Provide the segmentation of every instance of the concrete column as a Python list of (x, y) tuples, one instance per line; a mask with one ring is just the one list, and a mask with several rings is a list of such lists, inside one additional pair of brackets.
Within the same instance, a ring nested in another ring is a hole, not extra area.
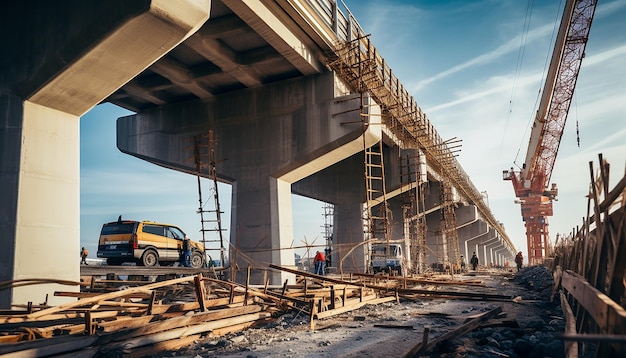
[[(130, 3), (117, 1), (87, 3), (79, 1), (67, 1), (62, 3), (25, 1), (9, 3), (2, 13), (2, 23), (14, 29), (20, 29), (18, 47), (11, 47), (5, 63), (6, 74), (0, 84), (0, 135), (3, 144), (0, 159), (0, 182), (8, 185), (0, 187), (0, 245), (0, 281), (9, 280), (44, 278), (79, 281), (80, 244), (79, 205), (79, 117), (104, 99), (198, 29), (209, 18), (210, 0), (184, 0), (174, 4), (160, 0)], [(78, 291), (79, 287), (52, 284), (22, 287), (0, 291), (0, 308), (9, 309), (12, 303), (43, 303), (48, 296), (47, 304), (56, 305), (72, 299), (53, 296), (55, 290)], [(30, 15), (21, 18), (15, 14)]]
[[(14, 279), (35, 278), (47, 278), (76, 281), (80, 273), (77, 257), (79, 248), (80, 197), (79, 134), (79, 122), (77, 116), (66, 113), (30, 102), (25, 100), (24, 108), (20, 157), (20, 168), (17, 207), (13, 275)], [(47, 293), (50, 303), (59, 301), (47, 289), (43, 291), (40, 285), (18, 287), (13, 290), (14, 302), (45, 302)]]

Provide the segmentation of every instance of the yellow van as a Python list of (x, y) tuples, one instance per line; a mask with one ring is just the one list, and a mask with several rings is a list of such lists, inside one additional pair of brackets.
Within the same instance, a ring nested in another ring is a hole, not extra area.
[[(139, 265), (147, 266), (166, 265), (172, 265), (177, 262), (183, 263), (181, 259), (184, 240), (187, 236), (178, 226), (147, 221), (122, 220), (119, 217), (118, 221), (105, 223), (102, 228), (99, 239), (97, 257), (106, 259), (108, 265), (119, 265), (125, 262), (135, 262)], [(190, 240), (191, 254), (190, 265), (194, 268), (201, 268), (204, 264), (204, 244)]]

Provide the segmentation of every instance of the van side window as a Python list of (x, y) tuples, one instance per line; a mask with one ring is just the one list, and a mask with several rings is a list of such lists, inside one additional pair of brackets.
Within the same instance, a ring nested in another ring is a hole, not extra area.
[(164, 227), (162, 226), (152, 225), (148, 225), (144, 224), (143, 227), (143, 232), (161, 236), (165, 236), (164, 233)]
[(167, 230), (167, 236), (171, 238), (174, 238), (180, 240), (184, 239), (185, 235), (181, 230), (175, 227), (168, 227)]

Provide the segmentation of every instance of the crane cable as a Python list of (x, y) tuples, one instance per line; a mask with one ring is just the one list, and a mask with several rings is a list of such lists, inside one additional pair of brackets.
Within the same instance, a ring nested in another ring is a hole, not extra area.
[[(532, 16), (532, 9), (534, 5), (534, 0), (528, 0), (527, 4), (525, 17), (521, 35), (520, 38), (520, 44), (517, 57), (515, 71), (511, 93), (509, 101), (509, 105), (506, 122), (507, 126), (510, 121), (513, 109), (513, 99), (516, 95), (517, 88), (519, 81), (520, 74), (525, 52), (528, 33)], [(501, 151), (504, 144), (504, 137), (503, 135), (501, 145)], [(516, 159), (519, 154), (521, 146), (520, 146), (516, 155)]]
[[(549, 66), (551, 55), (550, 47), (548, 47), (544, 63), (544, 66), (536, 97), (534, 106), (534, 110), (531, 114), (525, 130), (524, 135), (519, 138), (521, 138), (515, 158), (513, 163), (519, 168), (519, 165), (516, 163), (520, 153), (522, 146), (527, 135), (534, 122), (536, 116), (536, 112), (541, 96), (542, 85), (545, 81), (546, 74)], [(558, 30), (559, 18), (560, 14), (562, 13), (563, 1), (561, 0), (558, 7), (556, 8), (554, 24), (552, 33), (549, 44), (553, 44)], [(528, 8), (532, 13), (532, 3), (526, 10), (529, 11)], [(513, 99), (511, 98), (510, 102), (512, 107), (512, 103)], [(529, 17), (528, 13), (526, 17)], [(528, 1), (532, 2), (532, 0)]]

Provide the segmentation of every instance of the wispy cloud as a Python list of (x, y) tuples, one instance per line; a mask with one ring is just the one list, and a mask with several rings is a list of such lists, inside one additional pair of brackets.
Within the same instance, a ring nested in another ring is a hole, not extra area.
[[(417, 83), (412, 90), (417, 91), (422, 89), (428, 85), (459, 72), (473, 67), (487, 64), (493, 62), (498, 59), (513, 52), (518, 51), (520, 44), (523, 35), (518, 35), (495, 49), (438, 73)], [(554, 24), (545, 24), (533, 30), (529, 31), (526, 37), (525, 43), (529, 44), (536, 40), (541, 38), (552, 32), (554, 28)], [(599, 6), (594, 17), (603, 17), (626, 6), (626, 0), (619, 0)]]
[[(501, 85), (495, 86), (491, 86), (485, 90), (473, 91), (466, 95), (458, 98), (452, 101), (441, 104), (427, 109), (428, 114), (453, 107), (465, 103), (493, 95), (510, 89), (510, 81), (506, 80), (501, 81), (497, 81)], [(608, 50), (586, 58), (583, 63), (587, 67), (597, 66), (615, 58), (626, 54), (626, 45), (620, 47)], [(519, 86), (521, 87), (529, 84), (536, 83), (542, 78), (540, 72), (519, 78)], [(488, 82), (492, 84), (493, 80)]]
[[(455, 66), (447, 70), (443, 71), (417, 83), (414, 89), (412, 90), (417, 91), (436, 81), (444, 78), (469, 68), (490, 63), (503, 56), (518, 50), (521, 37), (521, 35), (519, 35), (493, 50)], [(551, 32), (553, 25), (545, 25), (529, 32), (525, 41), (528, 43), (542, 37)]]

